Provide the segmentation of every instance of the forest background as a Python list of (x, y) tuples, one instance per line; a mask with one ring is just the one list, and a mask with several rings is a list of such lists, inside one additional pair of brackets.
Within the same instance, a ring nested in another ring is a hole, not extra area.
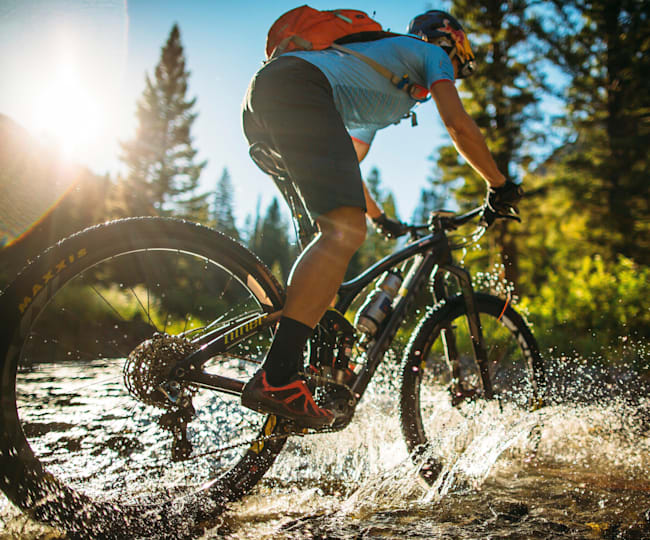
[[(483, 131), (499, 167), (509, 179), (522, 183), (527, 194), (520, 207), (523, 223), (498, 223), (478, 245), (461, 255), (477, 278), (477, 288), (514, 292), (545, 354), (580, 357), (590, 362), (624, 365), (644, 377), (650, 377), (650, 358), (646, 349), (650, 332), (650, 156), (650, 3), (641, 0), (489, 1), (452, 0), (449, 8), (469, 29), (479, 64), (476, 74), (458, 85), (467, 109)], [(37, 178), (65, 177), (65, 182), (76, 181), (53, 210), (17, 241), (7, 242), (1, 253), (0, 278), (6, 284), (26, 260), (51, 243), (83, 227), (110, 219), (135, 215), (167, 215), (195, 220), (223, 231), (250, 247), (283, 282), (298, 252), (284, 203), (278, 199), (248, 215), (242, 227), (236, 225), (232, 178), (226, 167), (208, 191), (201, 179), (205, 167), (192, 143), (192, 126), (197, 117), (197, 102), (188, 92), (191, 59), (184, 55), (181, 27), (173, 25), (137, 106), (136, 136), (120, 145), (126, 174), (97, 176), (83, 167), (62, 167), (55, 153), (38, 145), (9, 118), (0, 114), (0, 187), (7, 193)], [(431, 149), (429, 178), (412, 216), (396, 216), (404, 220), (425, 221), (431, 210), (442, 208), (467, 209), (483, 202), (486, 186), (449, 144)], [(369, 228), (368, 240), (351, 262), (348, 277), (394, 249), (394, 242), (386, 242)], [(381, 170), (374, 168), (365, 179), (389, 215), (396, 215), (395, 195), (382, 185)], [(544, 128), (540, 108), (546, 95), (563, 104), (551, 130)], [(530, 159), (530, 148), (542, 144), (553, 147), (542, 164)], [(560, 91), (548, 82), (548, 70), (559, 70), (568, 81)], [(5, 197), (0, 199), (2, 216), (17, 213)]]

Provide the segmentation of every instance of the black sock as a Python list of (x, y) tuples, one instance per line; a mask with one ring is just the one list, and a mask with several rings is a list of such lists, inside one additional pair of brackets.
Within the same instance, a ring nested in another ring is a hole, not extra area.
[(266, 373), (268, 383), (274, 386), (281, 386), (289, 382), (292, 376), (304, 367), (303, 353), (306, 343), (314, 329), (298, 321), (282, 316), (277, 331), (263, 366)]

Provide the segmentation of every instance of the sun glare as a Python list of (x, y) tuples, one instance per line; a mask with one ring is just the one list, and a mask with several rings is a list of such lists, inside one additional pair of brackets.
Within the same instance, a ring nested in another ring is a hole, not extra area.
[(37, 136), (43, 136), (46, 140), (55, 144), (68, 159), (84, 162), (84, 155), (96, 141), (97, 137), (104, 128), (105, 119), (101, 105), (77, 70), (73, 62), (67, 61), (60, 64), (54, 71), (52, 78), (33, 94), (31, 128)]

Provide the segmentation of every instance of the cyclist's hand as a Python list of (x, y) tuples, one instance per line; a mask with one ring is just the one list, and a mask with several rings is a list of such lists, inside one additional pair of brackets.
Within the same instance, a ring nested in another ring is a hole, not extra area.
[(525, 194), (521, 186), (510, 181), (506, 181), (504, 185), (497, 188), (491, 187), (488, 188), (486, 207), (491, 211), (498, 216), (503, 216), (518, 215), (517, 204)]
[(398, 220), (387, 217), (385, 213), (383, 213), (379, 216), (372, 219), (375, 229), (386, 238), (396, 238), (407, 233), (407, 225)]

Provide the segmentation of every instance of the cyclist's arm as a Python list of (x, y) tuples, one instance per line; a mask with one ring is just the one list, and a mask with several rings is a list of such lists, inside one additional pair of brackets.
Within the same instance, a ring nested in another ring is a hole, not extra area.
[(431, 94), (435, 101), (439, 112), (457, 150), (468, 162), (486, 181), (490, 186), (497, 187), (503, 185), (505, 181), (505, 177), (499, 170), (486, 144), (484, 137), (476, 124), (465, 110), (455, 86), (451, 81), (441, 80), (431, 86)]
[[(384, 212), (373, 198), (368, 189), (365, 182), (363, 182), (364, 195), (367, 209), (366, 213), (371, 220), (378, 217)], [(360, 162), (365, 158), (369, 151), (370, 145), (356, 138), (351, 138), (357, 155), (358, 161)]]

